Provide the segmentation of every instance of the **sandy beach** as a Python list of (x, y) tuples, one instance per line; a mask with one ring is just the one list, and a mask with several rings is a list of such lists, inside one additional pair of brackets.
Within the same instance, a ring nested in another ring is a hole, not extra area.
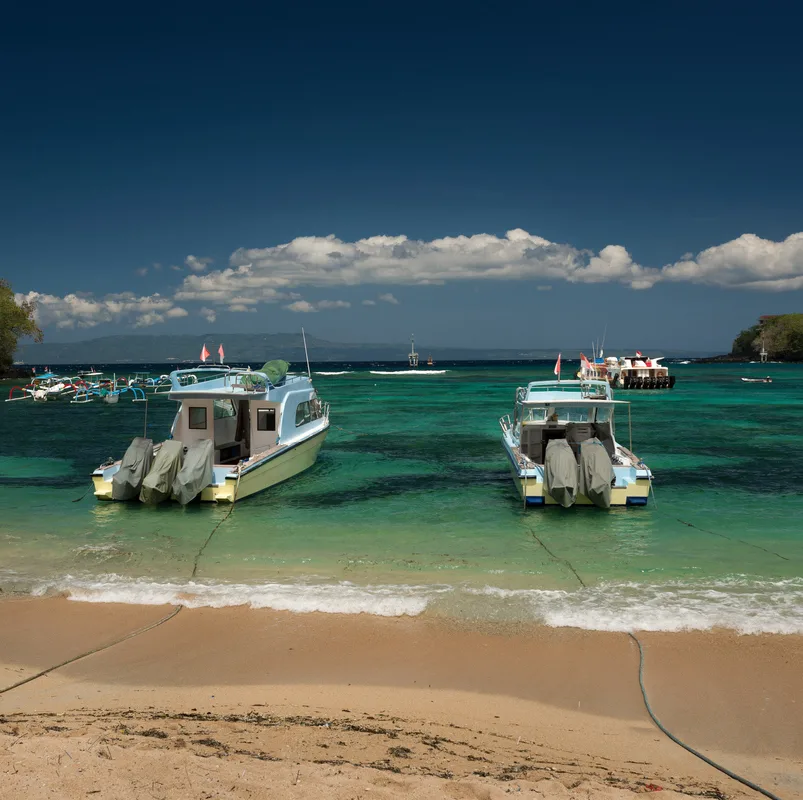
[[(168, 622), (0, 695), (0, 797), (172, 797), (493, 798), (522, 793), (544, 797), (616, 797), (648, 791), (729, 797), (758, 796), (679, 748), (656, 729), (645, 712), (638, 686), (638, 650), (625, 634), (525, 626), (475, 629), (444, 620), (276, 612), (243, 608), (182, 610)], [(803, 637), (714, 633), (638, 634), (645, 648), (645, 682), (654, 710), (671, 731), (707, 755), (785, 798), (803, 797)], [(7, 598), (0, 602), (0, 681), (4, 687), (167, 617), (172, 607), (77, 603), (61, 598)]]

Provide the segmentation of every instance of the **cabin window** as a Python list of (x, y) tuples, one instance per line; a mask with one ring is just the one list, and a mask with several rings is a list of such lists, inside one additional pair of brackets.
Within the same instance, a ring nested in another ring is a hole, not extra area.
[(527, 409), (523, 419), (524, 422), (543, 422), (546, 417), (546, 408), (542, 407), (531, 407)]
[(601, 423), (608, 422), (611, 420), (613, 409), (610, 407), (598, 407), (596, 411), (596, 421)]
[(563, 406), (556, 409), (559, 420), (566, 422), (589, 422), (589, 411), (588, 407), (580, 406)]
[(275, 408), (259, 408), (257, 411), (257, 430), (262, 431), (276, 431), (276, 423)]
[(214, 419), (219, 419), (235, 417), (237, 413), (232, 400), (226, 399), (222, 400), (214, 400)]
[(189, 407), (189, 429), (198, 430), (207, 430), (207, 409), (204, 405), (200, 407)]
[(304, 401), (297, 406), (296, 413), (296, 427), (300, 426), (311, 421), (310, 403), (308, 401)]

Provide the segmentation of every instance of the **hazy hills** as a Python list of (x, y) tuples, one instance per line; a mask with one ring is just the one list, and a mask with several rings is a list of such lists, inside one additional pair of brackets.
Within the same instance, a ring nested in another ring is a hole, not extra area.
[[(205, 343), (215, 361), (219, 343), (223, 343), (227, 362), (258, 362), (279, 357), (298, 363), (304, 360), (303, 340), (299, 333), (260, 334), (225, 334), (212, 332), (202, 335), (113, 335), (78, 342), (23, 344), (19, 348), (15, 359), (28, 364), (159, 363), (190, 361), (197, 364), (201, 347)], [(308, 335), (307, 342), (311, 361), (406, 361), (410, 343), (384, 344), (362, 344), (331, 342)], [(558, 351), (553, 348), (490, 348), (428, 347), (423, 344), (417, 348), (423, 362), (431, 352), (434, 361), (470, 360), (547, 359), (556, 357)], [(708, 354), (650, 350), (649, 354), (670, 356), (693, 355), (702, 356)], [(579, 350), (564, 349), (563, 358), (578, 358)], [(609, 354), (627, 353), (631, 350), (609, 347)]]

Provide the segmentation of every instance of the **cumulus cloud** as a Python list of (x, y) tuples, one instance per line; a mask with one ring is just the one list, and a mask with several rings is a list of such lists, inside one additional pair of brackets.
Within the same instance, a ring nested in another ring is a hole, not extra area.
[(216, 321), (217, 315), (216, 311), (214, 309), (203, 307), (199, 310), (199, 314), (209, 323), (213, 323)]
[(211, 263), (213, 263), (213, 259), (207, 257), (199, 258), (193, 255), (188, 255), (185, 259), (185, 264), (187, 268), (194, 272), (204, 272)]
[(690, 254), (675, 263), (664, 267), (661, 271), (661, 279), (671, 281), (681, 281), (721, 286), (776, 291), (803, 289), (803, 233), (795, 233), (780, 242), (764, 239), (754, 234), (744, 234), (736, 239), (704, 250), (693, 259)]
[(391, 304), (395, 305), (399, 305), (398, 299), (391, 293), (386, 293), (384, 294), (380, 294), (378, 298), (381, 301)]
[(184, 316), (188, 312), (174, 305), (173, 299), (157, 294), (146, 296), (138, 296), (131, 292), (109, 294), (101, 298), (96, 298), (90, 294), (78, 294), (72, 293), (62, 297), (36, 292), (30, 292), (26, 294), (17, 294), (15, 298), (18, 303), (24, 300), (36, 302), (35, 316), (40, 327), (54, 325), (59, 328), (90, 328), (104, 323), (133, 321), (136, 327), (150, 326), (164, 321), (167, 316)]
[(369, 306), (374, 306), (376, 305), (376, 301), (369, 299), (367, 299), (362, 301), (362, 305)]
[(351, 308), (351, 302), (337, 300), (339, 301), (322, 300), (316, 303), (311, 303), (304, 300), (298, 300), (285, 306), (288, 310), (299, 313), (314, 313), (324, 309), (332, 309)]
[(177, 306), (169, 309), (164, 315), (168, 318), (180, 318), (188, 316), (189, 312), (185, 309)]

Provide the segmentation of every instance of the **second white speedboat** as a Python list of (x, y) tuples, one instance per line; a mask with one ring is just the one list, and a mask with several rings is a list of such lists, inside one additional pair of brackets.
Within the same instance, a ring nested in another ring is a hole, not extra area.
[(515, 483), (526, 506), (560, 505), (565, 507), (591, 504), (601, 507), (647, 505), (653, 473), (629, 448), (617, 442), (614, 433), (614, 410), (628, 403), (614, 400), (608, 381), (550, 380), (530, 383), (517, 389), (513, 419), (508, 414), (500, 420), (503, 446), (509, 460)]

